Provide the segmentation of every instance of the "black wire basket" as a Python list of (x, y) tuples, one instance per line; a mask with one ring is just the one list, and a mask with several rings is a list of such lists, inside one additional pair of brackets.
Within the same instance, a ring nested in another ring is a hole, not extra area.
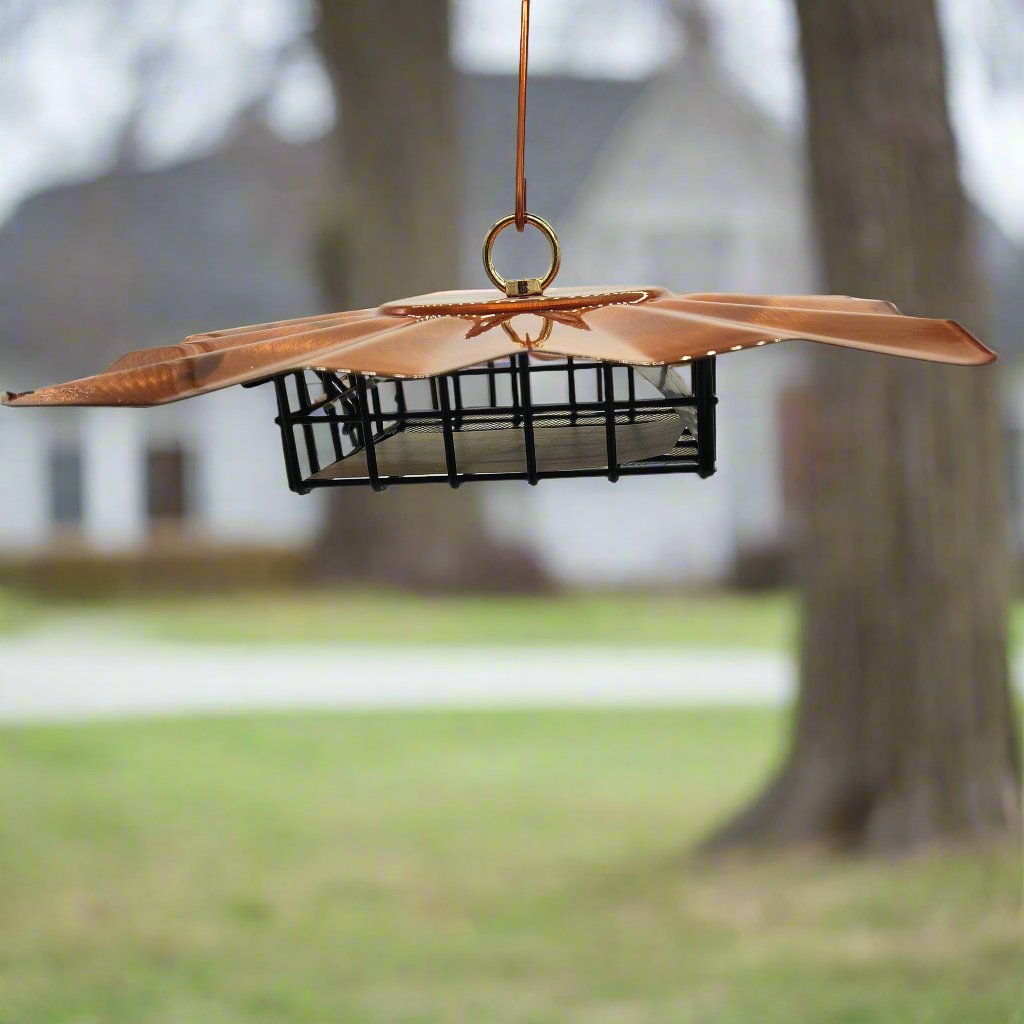
[(479, 480), (523, 480), (533, 485), (544, 479), (604, 477), (613, 482), (628, 476), (686, 473), (707, 477), (715, 473), (716, 435), (715, 360), (711, 356), (675, 367), (639, 367), (526, 353), (430, 379), (404, 380), (318, 370), (293, 372), (274, 378), (289, 486), (301, 495), (324, 487), (367, 486), (379, 491), (398, 484), (447, 483), (453, 488)]

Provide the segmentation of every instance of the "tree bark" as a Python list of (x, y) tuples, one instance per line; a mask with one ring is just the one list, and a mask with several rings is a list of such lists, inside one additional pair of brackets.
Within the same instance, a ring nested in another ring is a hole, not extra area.
[[(808, 500), (801, 526), (803, 609), (799, 703), (789, 757), (768, 790), (712, 839), (710, 845), (811, 841), (880, 850), (909, 849), (929, 842), (1020, 835), (1020, 751), (1008, 673), (1007, 619), (1010, 573), (998, 368), (974, 371), (825, 351), (814, 353), (811, 379), (817, 420), (808, 476)], [(890, 298), (909, 314), (955, 317), (983, 336), (988, 311), (947, 108), (944, 57), (934, 0), (798, 0), (814, 202), (830, 291)]]
[[(320, 0), (319, 43), (338, 95), (340, 115), (336, 138), (345, 173), (339, 207), (321, 236), (318, 262), (323, 289), (335, 309), (358, 309), (399, 298), (458, 286), (461, 154), (456, 119), (455, 77), (449, 56), (449, 0)], [(540, 577), (535, 565), (491, 541), (484, 526), (478, 494), (468, 487), (456, 493), (441, 485), (392, 488), (382, 495), (351, 489), (333, 497), (321, 562), (333, 578), (411, 585), (431, 589), (465, 589), (485, 585), (532, 585)]]

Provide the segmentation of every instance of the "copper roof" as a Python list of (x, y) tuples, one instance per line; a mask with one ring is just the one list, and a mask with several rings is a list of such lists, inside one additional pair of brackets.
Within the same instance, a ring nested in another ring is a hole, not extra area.
[(405, 378), (437, 376), (527, 350), (634, 365), (670, 365), (788, 340), (804, 340), (864, 351), (959, 365), (982, 365), (994, 361), (996, 355), (955, 321), (906, 317), (888, 302), (837, 296), (760, 296), (729, 294), (676, 294), (654, 287), (553, 289), (538, 297), (508, 299), (491, 291), (434, 293), (367, 309), (193, 335), (181, 344), (129, 353), (95, 376), (33, 391), (4, 394), (5, 406), (151, 406), (193, 397), (226, 387), (260, 381), (294, 369), (317, 369)]

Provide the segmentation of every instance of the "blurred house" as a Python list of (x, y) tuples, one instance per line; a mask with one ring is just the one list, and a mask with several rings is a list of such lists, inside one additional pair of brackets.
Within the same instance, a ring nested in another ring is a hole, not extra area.
[[(0, 362), (6, 386), (22, 388), (95, 373), (128, 350), (172, 343), (198, 331), (300, 315), (321, 308), (308, 254), (328, 176), (321, 146), (293, 148), (251, 129), (211, 157), (152, 173), (122, 167), (94, 181), (55, 188), (25, 201), (0, 232)], [(304, 545), (318, 528), (318, 508), (298, 501), (284, 488), (272, 400), (266, 389), (228, 390), (198, 401), (150, 410), (29, 410), (0, 419), (0, 547), (19, 553), (61, 542), (106, 551), (132, 550), (149, 543), (155, 533), (237, 544)]]
[[(53, 189), (27, 200), (0, 230), (0, 368), (3, 386), (18, 389), (94, 372), (130, 349), (170, 343), (198, 331), (322, 312), (313, 261), (318, 219), (336, 179), (327, 143), (289, 146), (247, 119), (219, 153), (159, 172), (120, 168), (97, 180)], [(805, 189), (802, 143), (735, 91), (706, 50), (697, 48), (657, 79), (646, 82), (540, 78), (531, 83), (530, 207), (559, 226), (566, 255), (560, 283), (657, 283), (682, 291), (810, 292), (819, 289)], [(234, 390), (155, 410), (27, 411), (0, 415), (0, 552), (40, 551), (63, 541), (98, 551), (132, 551), (159, 536), (199, 538), (213, 544), (304, 548), (316, 538), (323, 510), (317, 496), (299, 498), (287, 490), (269, 389)], [(728, 356), (720, 361), (720, 472), (708, 482), (687, 477), (635, 478), (613, 486), (599, 481), (550, 481), (535, 489), (515, 484), (490, 485), (484, 492), (493, 530), (535, 547), (554, 573), (569, 582), (602, 583), (721, 579), (743, 562), (769, 559), (785, 542), (783, 398), (800, 375), (800, 345)], [(515, 122), (515, 86), (508, 76), (469, 75), (461, 80), (465, 159), (464, 280), (453, 284), (484, 286), (478, 246), (487, 227), (511, 208), (509, 125)], [(1024, 321), (1019, 288), (1022, 255), (992, 229), (985, 238), (1003, 318), (997, 339), (1020, 344)], [(1014, 403), (1016, 437), (1024, 437), (1024, 401)], [(1024, 395), (1024, 377), (1018, 360), (1011, 375), (1018, 396)]]

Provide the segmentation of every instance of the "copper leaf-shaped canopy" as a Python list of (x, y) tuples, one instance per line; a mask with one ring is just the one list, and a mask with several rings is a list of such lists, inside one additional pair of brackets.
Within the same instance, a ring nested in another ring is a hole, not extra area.
[(362, 310), (211, 332), (191, 337), (181, 344), (130, 353), (93, 377), (27, 392), (4, 394), (5, 406), (152, 406), (192, 397), (237, 384), (258, 382), (292, 370), (317, 369), (405, 378), (436, 376), (529, 350), (554, 356), (569, 356), (635, 365), (670, 365), (787, 340), (805, 340), (864, 351), (960, 365), (982, 365), (994, 361), (996, 355), (956, 322), (903, 316), (890, 302), (834, 296), (760, 296), (733, 294), (673, 294), (657, 288), (612, 288), (604, 289), (553, 289), (541, 296), (510, 299), (487, 292), (444, 292)]

